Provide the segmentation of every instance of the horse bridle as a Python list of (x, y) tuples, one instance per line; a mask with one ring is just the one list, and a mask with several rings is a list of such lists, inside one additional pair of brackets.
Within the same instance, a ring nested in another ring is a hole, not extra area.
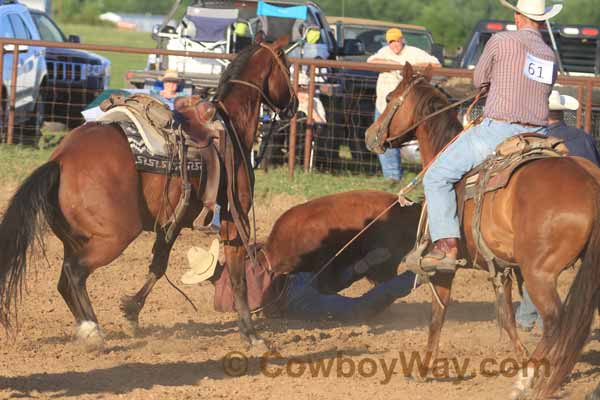
[(281, 108), (275, 105), (264, 92), (264, 90), (254, 83), (242, 80), (235, 79), (231, 79), (226, 82), (233, 83), (249, 87), (255, 90), (260, 94), (263, 101), (271, 110), (277, 114), (281, 114), (283, 112), (288, 111), (293, 107), (294, 101), (297, 96), (293, 86), (289, 79), (289, 69), (284, 65), (279, 56), (272, 48), (260, 42), (259, 46), (267, 50), (271, 53), (276, 64), (284, 75), (288, 76), (287, 84), (289, 93), (289, 99), (288, 103), (285, 107)]
[[(391, 146), (392, 143), (404, 137), (407, 133), (412, 131), (417, 128), (425, 122), (445, 112), (460, 106), (472, 100), (474, 100), (467, 110), (466, 115), (470, 115), (473, 108), (479, 101), (482, 98), (486, 97), (487, 87), (482, 87), (478, 92), (464, 99), (448, 105), (430, 114), (416, 122), (397, 135), (392, 138), (388, 138), (385, 142)], [(401, 96), (393, 100), (394, 101), (392, 113), (385, 119), (377, 133), (376, 138), (378, 145), (382, 131), (387, 131), (394, 115), (405, 100), (409, 92), (419, 83), (425, 79), (422, 75), (420, 77), (414, 80), (409, 87), (405, 90)], [(380, 129), (385, 125), (385, 130)]]
[[(392, 109), (385, 118), (377, 131), (375, 139), (377, 144), (381, 146), (381, 135), (389, 130), (389, 126), (393, 118), (398, 110), (404, 103), (406, 99), (414, 87), (425, 80), (424, 76), (419, 76), (411, 82), (407, 88), (403, 91), (401, 95), (393, 99), (387, 107)], [(390, 143), (402, 137), (402, 135), (399, 135), (391, 139), (387, 139), (385, 143)]]

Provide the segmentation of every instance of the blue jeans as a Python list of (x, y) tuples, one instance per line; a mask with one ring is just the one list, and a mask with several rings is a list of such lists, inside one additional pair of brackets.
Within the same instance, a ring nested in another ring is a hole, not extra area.
[(546, 128), (536, 127), (529, 127), (490, 119), (486, 118), (478, 125), (465, 132), (436, 159), (425, 174), (423, 181), (427, 203), (429, 226), (432, 242), (445, 238), (460, 238), (460, 227), (458, 219), (456, 198), (454, 186), (466, 173), (481, 163), (494, 152), (498, 144), (511, 137), (521, 133), (532, 132), (543, 134), (547, 133)]
[[(389, 179), (396, 180), (400, 180), (403, 174), (401, 162), (401, 153), (399, 148), (388, 148), (384, 153), (378, 155), (384, 177)], [(375, 110), (375, 114), (374, 119), (377, 120), (381, 114), (378, 110)]]
[(541, 317), (538, 311), (532, 301), (527, 291), (526, 287), (523, 287), (523, 296), (521, 301), (516, 311), (516, 322), (521, 326), (527, 328), (531, 328), (537, 323), (539, 328), (543, 330), (543, 322)]
[[(360, 297), (355, 298), (342, 296), (338, 294), (322, 294), (317, 288), (317, 283), (313, 273), (305, 272), (291, 274), (288, 278), (288, 287), (287, 296), (288, 302), (286, 316), (291, 319), (301, 319), (312, 320), (333, 319), (342, 321), (361, 320), (374, 316), (389, 306), (397, 299), (408, 295), (412, 290), (416, 275), (410, 270), (390, 280), (379, 284)], [(342, 274), (339, 287), (348, 287), (355, 281), (362, 277), (353, 274), (352, 268), (346, 268)]]

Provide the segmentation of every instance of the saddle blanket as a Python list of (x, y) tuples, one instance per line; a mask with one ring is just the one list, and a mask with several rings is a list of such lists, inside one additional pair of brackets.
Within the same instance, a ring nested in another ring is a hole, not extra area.
[[(134, 156), (136, 168), (139, 171), (174, 176), (180, 176), (180, 162), (177, 153), (172, 159), (162, 156), (153, 155), (148, 149), (144, 141), (135, 124), (130, 121), (119, 121), (117, 122), (122, 129), (126, 136), (131, 149)], [(202, 175), (204, 161), (201, 159), (195, 159), (187, 161), (187, 168), (189, 177), (198, 177)]]

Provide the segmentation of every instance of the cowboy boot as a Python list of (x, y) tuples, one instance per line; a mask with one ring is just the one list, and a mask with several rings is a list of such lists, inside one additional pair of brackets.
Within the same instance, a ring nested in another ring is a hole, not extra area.
[(458, 250), (458, 238), (445, 238), (436, 241), (432, 250), (421, 258), (421, 267), (427, 272), (435, 272), (439, 271), (446, 272), (456, 272), (456, 267), (463, 264), (463, 260), (457, 260)]

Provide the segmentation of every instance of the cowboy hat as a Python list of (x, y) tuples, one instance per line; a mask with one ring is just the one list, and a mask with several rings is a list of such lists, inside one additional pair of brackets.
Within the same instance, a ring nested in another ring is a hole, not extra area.
[(557, 90), (553, 90), (549, 98), (549, 109), (552, 111), (576, 111), (579, 107), (579, 101), (573, 97), (565, 95), (561, 95)]
[(530, 19), (537, 21), (544, 21), (555, 17), (562, 9), (562, 4), (556, 4), (550, 7), (546, 7), (546, 0), (519, 0), (515, 7), (506, 0), (500, 0), (502, 5), (515, 11), (525, 16)]
[(185, 284), (196, 284), (205, 281), (213, 276), (218, 262), (219, 252), (219, 239), (214, 239), (208, 251), (199, 247), (191, 247), (187, 254), (188, 262), (190, 266), (190, 270), (183, 275), (182, 274), (181, 281)]
[(169, 82), (169, 81), (173, 82), (177, 82), (179, 81), (179, 77), (177, 72), (173, 70), (167, 70), (164, 75), (159, 79), (164, 82)]

